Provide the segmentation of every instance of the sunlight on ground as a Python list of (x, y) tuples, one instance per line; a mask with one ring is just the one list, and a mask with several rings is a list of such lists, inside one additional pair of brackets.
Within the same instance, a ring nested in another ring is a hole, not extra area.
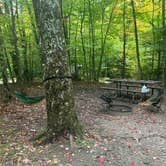
[(99, 77), (99, 82), (102, 83), (110, 83), (109, 79), (111, 78), (108, 77), (101, 77), (100, 79)]
[[(0, 84), (3, 84), (3, 82), (4, 81), (0, 80)], [(12, 80), (8, 80), (9, 83), (12, 83)], [(16, 81), (16, 80), (17, 79), (13, 80)]]

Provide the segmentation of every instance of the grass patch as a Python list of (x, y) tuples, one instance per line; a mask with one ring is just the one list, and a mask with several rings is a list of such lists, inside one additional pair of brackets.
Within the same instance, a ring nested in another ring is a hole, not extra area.
[(9, 144), (1, 144), (0, 147), (0, 155), (3, 151), (4, 154), (4, 150), (7, 149), (8, 145)]
[(76, 137), (76, 140), (75, 141), (77, 146), (80, 147), (84, 147), (87, 146), (85, 147), (90, 146), (94, 145), (94, 141), (90, 138), (82, 137)]
[(82, 147), (87, 146), (85, 147), (90, 146), (94, 145), (94, 141), (92, 137), (90, 136), (94, 135), (87, 130), (85, 130), (81, 136), (77, 136), (75, 137), (75, 141), (77, 146)]
[(47, 135), (48, 137), (47, 133), (47, 129), (46, 128), (42, 128), (42, 129), (38, 131), (37, 135), (31, 138), (30, 141), (33, 141), (33, 145), (35, 146), (39, 146), (40, 145), (45, 144), (45, 143), (47, 140)]

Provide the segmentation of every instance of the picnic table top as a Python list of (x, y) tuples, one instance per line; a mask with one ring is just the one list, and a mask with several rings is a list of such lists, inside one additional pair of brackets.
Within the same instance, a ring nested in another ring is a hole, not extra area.
[(161, 81), (147, 80), (139, 80), (125, 79), (113, 78), (115, 79), (109, 79), (109, 81), (116, 83), (123, 83), (121, 82), (126, 83), (132, 83), (145, 84), (151, 84), (152, 85), (157, 84), (161, 84), (162, 82)]

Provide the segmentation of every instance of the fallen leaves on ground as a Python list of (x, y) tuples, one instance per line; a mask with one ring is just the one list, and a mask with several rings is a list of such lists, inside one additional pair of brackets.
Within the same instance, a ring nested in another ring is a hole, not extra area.
[(106, 161), (104, 156), (100, 156), (99, 155), (98, 160), (101, 164), (104, 164), (105, 162)]
[[(143, 112), (142, 107), (140, 107), (131, 113), (124, 116), (121, 114), (116, 113), (115, 115), (107, 114), (102, 110), (108, 107), (101, 101), (100, 96), (103, 92), (101, 91), (99, 86), (94, 86), (87, 85), (90, 87), (80, 85), (83, 86), (75, 89), (75, 107), (79, 117), (86, 127), (85, 135), (83, 140), (78, 140), (79, 146), (76, 144), (72, 150), (70, 143), (60, 139), (60, 141), (49, 145), (33, 147), (33, 142), (29, 140), (46, 126), (46, 115), (45, 100), (35, 105), (26, 105), (16, 100), (14, 100), (8, 104), (0, 103), (0, 160), (0, 165), (3, 161), (3, 165), (12, 165), (13, 163), (16, 165), (45, 165), (49, 166), (54, 165), (64, 165), (73, 166), (78, 165), (83, 166), (85, 163), (91, 165), (96, 165), (100, 164), (104, 165), (110, 163), (110, 165), (123, 165), (123, 163), (130, 161), (129, 166), (134, 166), (143, 160), (145, 155), (149, 160), (147, 163), (155, 162), (166, 163), (165, 157), (166, 155), (166, 148), (165, 150), (166, 141), (165, 128), (166, 124), (164, 115), (148, 113), (149, 112)], [(142, 103), (140, 106), (146, 105), (148, 103)]]
[(131, 166), (135, 166), (135, 164), (136, 163), (132, 162), (128, 165)]
[(146, 102), (140, 102), (138, 105), (145, 107), (150, 105), (150, 103)]

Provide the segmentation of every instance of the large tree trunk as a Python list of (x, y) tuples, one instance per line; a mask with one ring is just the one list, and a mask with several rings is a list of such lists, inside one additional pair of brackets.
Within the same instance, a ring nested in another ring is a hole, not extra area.
[(39, 34), (41, 43), (40, 47), (43, 60), (43, 76), (46, 95), (47, 119), (47, 123), (48, 135), (51, 139), (60, 135), (67, 131), (74, 134), (81, 130), (76, 114), (77, 113), (73, 110), (74, 102), (72, 91), (72, 82), (70, 76), (68, 61), (67, 53), (63, 28), (61, 17), (61, 8), (58, 0), (41, 0), (35, 3), (40, 3), (40, 11), (39, 15), (37, 14), (39, 20), (36, 22), (40, 23), (40, 27), (38, 24), (39, 30)]

